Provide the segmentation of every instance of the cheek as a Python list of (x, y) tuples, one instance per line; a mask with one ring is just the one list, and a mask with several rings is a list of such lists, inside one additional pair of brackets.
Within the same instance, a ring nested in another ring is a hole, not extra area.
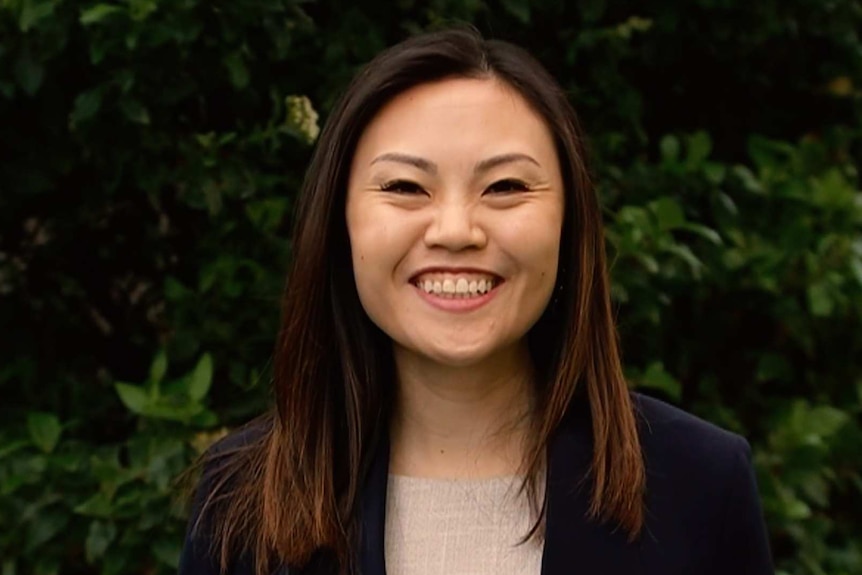
[(536, 214), (535, 217), (523, 218), (501, 228), (502, 232), (501, 238), (506, 247), (506, 251), (517, 260), (519, 267), (531, 270), (536, 273), (531, 277), (540, 282), (553, 282), (555, 278), (559, 256), (562, 231), (562, 220), (554, 214)]
[(404, 224), (393, 218), (390, 210), (385, 206), (366, 203), (349, 207), (347, 214), (347, 222), (354, 276), (358, 291), (364, 305), (372, 305), (371, 299), (377, 298), (377, 294), (390, 287), (393, 275), (397, 273), (398, 265), (409, 245), (405, 235)]

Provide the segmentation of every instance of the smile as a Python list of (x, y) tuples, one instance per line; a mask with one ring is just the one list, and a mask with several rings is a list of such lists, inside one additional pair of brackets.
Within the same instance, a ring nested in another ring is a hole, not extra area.
[(475, 273), (465, 274), (427, 273), (415, 278), (411, 283), (427, 294), (442, 298), (457, 299), (463, 299), (479, 297), (488, 293), (501, 283), (501, 279), (489, 274), (479, 274)]

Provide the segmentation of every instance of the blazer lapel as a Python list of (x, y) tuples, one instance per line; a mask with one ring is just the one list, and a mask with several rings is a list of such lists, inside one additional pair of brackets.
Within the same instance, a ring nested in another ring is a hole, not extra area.
[(544, 549), (541, 575), (606, 575), (610, 574), (635, 575), (642, 572), (639, 544), (628, 544), (626, 534), (620, 529), (587, 519), (591, 488), (588, 475), (592, 457), (592, 434), (588, 408), (584, 405), (573, 408), (549, 446), (549, 464), (547, 482), (547, 508)]
[(388, 439), (385, 434), (380, 441), (371, 464), (361, 498), (359, 571), (360, 575), (385, 575), (385, 549), (384, 544), (386, 500), (388, 481), (389, 455), (389, 446)]

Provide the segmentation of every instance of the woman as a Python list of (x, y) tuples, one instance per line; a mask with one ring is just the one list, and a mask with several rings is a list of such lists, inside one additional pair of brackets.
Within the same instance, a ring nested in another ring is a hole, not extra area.
[(211, 449), (195, 503), (180, 570), (181, 574), (356, 573), (400, 575), (443, 573), (764, 574), (773, 572), (746, 441), (658, 401), (630, 393), (623, 378), (611, 309), (599, 205), (588, 175), (580, 128), (564, 94), (547, 72), (521, 49), (462, 30), (451, 30), (415, 37), (379, 55), (355, 78), (323, 129), (299, 202), (292, 269), (283, 301), (283, 322), (275, 355), (275, 410)]

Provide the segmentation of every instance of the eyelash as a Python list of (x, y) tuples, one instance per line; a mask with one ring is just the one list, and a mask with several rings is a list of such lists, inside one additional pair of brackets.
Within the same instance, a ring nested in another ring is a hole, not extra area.
[[(529, 191), (529, 186), (524, 182), (520, 180), (512, 178), (508, 178), (493, 183), (488, 189), (491, 190), (497, 187), (497, 193), (501, 193), (505, 194)], [(499, 190), (500, 186), (504, 186), (508, 189)]]
[[(520, 180), (512, 178), (508, 178), (497, 181), (490, 185), (486, 191), (504, 194), (529, 191), (529, 187), (526, 183)], [(390, 192), (408, 195), (424, 192), (421, 186), (417, 183), (405, 180), (394, 180), (385, 183), (380, 186), (381, 191)], [(502, 187), (506, 189), (499, 189)]]
[(425, 191), (417, 183), (404, 180), (395, 180), (384, 183), (380, 186), (381, 191), (398, 193), (408, 195)]

